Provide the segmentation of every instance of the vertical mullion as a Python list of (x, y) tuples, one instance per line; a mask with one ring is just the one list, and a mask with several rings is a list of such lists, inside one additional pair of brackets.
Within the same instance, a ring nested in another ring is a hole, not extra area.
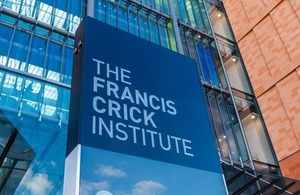
[(141, 35), (140, 28), (141, 30), (140, 25), (140, 19), (139, 10), (141, 9), (136, 8), (137, 10), (137, 17), (138, 31), (138, 36), (141, 37)]
[(160, 25), (159, 20), (161, 19), (156, 17), (156, 19), (158, 31), (159, 44), (162, 45), (161, 34)]
[[(150, 41), (153, 42), (152, 40), (153, 40), (151, 36), (151, 31), (150, 27), (149, 16), (151, 13), (148, 14), (148, 12), (146, 18), (147, 22), (148, 32), (148, 36)], [(148, 10), (149, 12), (151, 11), (149, 10)]]
[[(10, 56), (13, 44), (13, 42), (15, 35), (17, 28), (16, 30), (17, 26), (18, 25), (15, 25), (13, 31), (10, 41), (9, 48), (7, 54), (7, 59), (5, 64), (6, 68), (8, 66), (9, 56)], [(2, 88), (2, 85), (1, 86)]]
[(199, 74), (201, 78), (201, 80), (205, 80), (203, 78), (204, 73), (203, 75), (203, 71), (200, 58), (199, 55), (198, 49), (197, 48), (197, 44), (195, 36), (194, 35), (193, 40), (195, 48), (195, 51), (197, 55), (196, 54), (197, 58), (198, 64), (197, 68), (198, 66), (197, 70), (198, 70), (200, 74)]
[(119, 5), (117, 0), (115, 7), (115, 11), (116, 15), (115, 13), (116, 19), (116, 27), (119, 28)]
[(125, 5), (127, 14), (126, 19), (127, 17), (127, 30), (128, 28), (127, 32), (130, 32), (130, 24), (129, 13), (130, 15), (129, 7), (129, 3)]
[(178, 23), (174, 7), (173, 4), (174, 6), (173, 0), (168, 0), (169, 5), (170, 9), (170, 13), (172, 18), (172, 25), (174, 32), (175, 39), (177, 47), (177, 49), (180, 54), (184, 54), (182, 43), (180, 35)]

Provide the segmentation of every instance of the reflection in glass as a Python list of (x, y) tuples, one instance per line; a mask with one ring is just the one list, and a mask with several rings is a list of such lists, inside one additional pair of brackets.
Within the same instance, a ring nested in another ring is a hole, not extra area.
[(36, 114), (40, 117), (45, 116), (50, 117), (54, 119), (60, 119), (65, 122), (69, 121), (68, 120), (69, 105), (70, 93), (70, 89), (61, 87), (55, 85), (47, 84), (38, 80), (27, 77), (26, 78), (17, 74), (3, 73), (0, 80), (2, 85), (0, 100), (1, 106), (5, 106), (8, 108), (18, 111), (18, 115), (20, 116), (24, 113), (30, 114)]
[[(3, 171), (0, 171), (3, 177), (0, 180), (6, 178), (6, 183), (8, 186), (0, 190), (5, 190), (5, 194), (62, 194), (62, 184), (64, 168), (65, 145), (66, 141), (66, 127), (65, 123), (60, 126), (57, 121), (49, 120), (45, 118), (41, 120), (30, 115), (22, 114), (22, 117), (19, 117), (14, 113), (5, 110), (4, 114), (10, 122), (12, 128), (16, 127), (9, 137), (11, 142), (7, 141), (6, 147), (11, 143), (11, 147), (6, 155), (2, 164)], [(0, 125), (9, 125), (1, 116)], [(11, 192), (12, 187), (14, 188), (15, 192)], [(2, 127), (1, 130), (5, 130)], [(1, 136), (5, 136), (3, 133)]]
[(35, 152), (32, 148), (19, 132), (19, 130), (15, 128), (13, 124), (8, 120), (3, 112), (0, 112), (1, 119), (0, 122), (0, 165), (1, 163), (0, 172), (0, 194), (13, 194), (23, 178), (26, 172), (29, 168), (35, 156)]
[(202, 74), (204, 81), (213, 84), (211, 85), (220, 86), (220, 83), (218, 74), (216, 68), (216, 66), (212, 53), (213, 48), (211, 46), (208, 39), (202, 39), (200, 43), (199, 41), (196, 46), (199, 57), (200, 62), (203, 73), (203, 76)]
[(26, 62), (26, 58), (27, 54), (29, 48), (28, 47), (30, 39), (30, 35), (27, 33), (16, 30), (15, 31), (13, 39), (12, 47), (9, 55), (8, 66), (9, 67), (16, 69), (20, 69), (21, 65), (25, 62)]

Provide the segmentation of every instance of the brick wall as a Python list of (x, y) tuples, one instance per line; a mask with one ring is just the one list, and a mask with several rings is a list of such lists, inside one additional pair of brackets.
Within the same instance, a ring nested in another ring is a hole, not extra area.
[(282, 171), (285, 176), (300, 179), (300, 0), (223, 0), (224, 5), (226, 10), (245, 63), (246, 67), (263, 115), (272, 142)]

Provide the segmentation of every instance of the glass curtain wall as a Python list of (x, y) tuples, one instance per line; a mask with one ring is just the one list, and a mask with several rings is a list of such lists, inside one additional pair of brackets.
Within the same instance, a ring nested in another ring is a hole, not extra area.
[(68, 119), (70, 91), (74, 37), (74, 33), (84, 14), (85, 3), (81, 1), (29, 0), (1, 0), (0, 29), (0, 105), (1, 115), (0, 122), (1, 130), (0, 143), (1, 147), (0, 160), (1, 165), (0, 172), (0, 194), (62, 194), (62, 187), (66, 141), (66, 134)]
[(235, 108), (234, 99), (230, 94), (229, 85), (226, 79), (222, 62), (220, 54), (219, 56), (218, 46), (214, 38), (213, 29), (210, 28), (210, 18), (203, 1), (189, 0), (174, 0), (173, 2), (178, 19), (178, 24), (180, 31), (180, 40), (183, 46), (184, 54), (196, 60), (198, 65), (203, 85), (205, 88), (208, 106), (210, 112), (216, 135), (216, 142), (219, 148), (220, 155), (222, 158), (227, 160), (250, 165), (251, 163), (249, 156), (249, 154), (240, 123)]
[(101, 21), (109, 24), (130, 33), (152, 42), (172, 50), (177, 51), (173, 28), (169, 13), (168, 0), (148, 1), (131, 1), (121, 0), (117, 1), (111, 0), (95, 0), (95, 11), (94, 16)]
[(260, 170), (266, 170), (274, 173), (274, 169), (278, 169), (278, 164), (271, 144), (256, 100), (244, 65), (232, 32), (225, 12), (222, 3), (218, 1), (207, 1), (206, 3), (211, 21), (217, 41), (219, 49), (226, 72), (234, 97), (234, 99), (248, 144), (255, 167)]

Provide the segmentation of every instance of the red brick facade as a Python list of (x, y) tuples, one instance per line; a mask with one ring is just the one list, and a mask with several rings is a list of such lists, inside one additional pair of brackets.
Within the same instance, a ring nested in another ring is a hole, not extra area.
[(261, 109), (282, 171), (285, 176), (293, 178), (300, 179), (300, 0), (223, 0), (223, 2), (244, 60), (252, 84)]

